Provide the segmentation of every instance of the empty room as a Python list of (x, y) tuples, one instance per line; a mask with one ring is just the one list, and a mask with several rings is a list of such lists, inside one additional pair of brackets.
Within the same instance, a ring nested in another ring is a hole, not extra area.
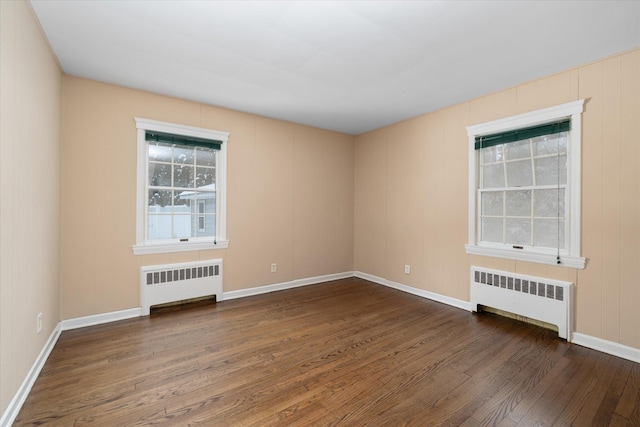
[(0, 0), (0, 426), (330, 426), (489, 426), (640, 426), (640, 1), (102, 1)]

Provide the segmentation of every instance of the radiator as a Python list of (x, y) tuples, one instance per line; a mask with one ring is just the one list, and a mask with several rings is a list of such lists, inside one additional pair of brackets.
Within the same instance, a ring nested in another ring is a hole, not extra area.
[(213, 295), (217, 296), (215, 301), (223, 301), (223, 287), (222, 258), (202, 261), (176, 264), (146, 266), (140, 267), (140, 296), (142, 315), (149, 315), (151, 306)]
[(559, 336), (569, 341), (571, 340), (572, 322), (572, 283), (567, 282), (471, 266), (471, 306), (473, 311), (478, 311), (478, 305), (494, 308), (514, 314), (549, 323), (557, 326)]

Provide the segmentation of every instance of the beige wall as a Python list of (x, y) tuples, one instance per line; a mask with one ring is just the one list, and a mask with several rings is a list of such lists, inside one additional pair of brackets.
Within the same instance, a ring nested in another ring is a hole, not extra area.
[[(139, 266), (224, 257), (224, 292), (353, 270), (353, 136), (331, 132), (64, 75), (63, 82), (63, 120), (61, 276), (61, 318), (66, 319), (130, 308), (139, 306)], [(230, 241), (229, 249), (152, 255), (133, 255), (131, 247), (135, 239), (136, 133), (134, 116), (230, 132), (228, 147), (228, 179), (227, 236)], [(270, 264), (277, 263), (277, 273), (270, 273)]]
[[(576, 328), (578, 332), (640, 349), (640, 316), (638, 310), (640, 287), (637, 272), (640, 258), (640, 107), (640, 49), (623, 54), (512, 88), (356, 137), (355, 152), (355, 270), (463, 300), (469, 301), (469, 265), (476, 265), (571, 281), (577, 284), (576, 309)], [(465, 126), (476, 124), (567, 102), (587, 98), (583, 122), (582, 255), (589, 259), (585, 270), (466, 255), (468, 196), (468, 148)], [(403, 274), (404, 264), (411, 264), (411, 275)]]
[[(0, 415), (5, 411), (59, 320), (59, 249), (60, 187), (60, 106), (61, 72), (32, 12), (28, 2), (0, 1), (0, 246)], [(43, 328), (40, 334), (36, 334), (36, 315), (43, 312)]]

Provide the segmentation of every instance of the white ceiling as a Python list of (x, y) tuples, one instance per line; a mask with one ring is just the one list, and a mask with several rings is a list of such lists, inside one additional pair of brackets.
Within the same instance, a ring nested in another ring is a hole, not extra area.
[(65, 73), (69, 74), (341, 132), (358, 134), (640, 46), (640, 0), (626, 1), (333, 1), (30, 1)]

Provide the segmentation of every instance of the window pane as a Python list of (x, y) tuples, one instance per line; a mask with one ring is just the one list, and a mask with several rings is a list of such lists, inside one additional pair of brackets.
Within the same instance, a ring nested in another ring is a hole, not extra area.
[(526, 139), (528, 140), (516, 141), (512, 143), (505, 144), (505, 155), (507, 160), (512, 160), (526, 158), (530, 158), (531, 154), (530, 139)]
[(482, 208), (482, 215), (496, 215), (503, 216), (503, 197), (504, 191), (498, 191), (496, 192), (481, 192)]
[(162, 186), (171, 187), (171, 164), (161, 164), (149, 162), (148, 170), (149, 174), (148, 178), (149, 182), (149, 186)]
[(567, 158), (565, 154), (561, 156), (545, 157), (546, 158), (535, 159), (535, 165), (536, 181), (537, 185), (554, 185), (558, 184), (563, 185), (567, 183)]
[(148, 213), (171, 213), (171, 199), (172, 199), (170, 190), (148, 190)]
[[(558, 193), (558, 189), (548, 189), (546, 190), (536, 190), (534, 194), (534, 216), (539, 217), (558, 217), (558, 215), (563, 218), (565, 215), (565, 189), (560, 189)], [(560, 204), (557, 204), (559, 200)]]
[(195, 216), (187, 214), (179, 214), (173, 216), (173, 238), (187, 238), (192, 237), (192, 221)]
[(503, 243), (503, 218), (482, 218), (481, 222), (482, 232), (482, 241), (489, 242), (494, 242)]
[(565, 221), (563, 220), (558, 221), (557, 219), (534, 219), (534, 225), (535, 235), (534, 242), (535, 246), (565, 249), (565, 238), (564, 234), (565, 228)]
[(149, 214), (147, 218), (147, 240), (162, 239), (168, 239), (172, 238), (171, 231), (171, 223), (172, 215), (165, 215)]
[(483, 167), (483, 188), (497, 188), (504, 187), (504, 174), (503, 163), (488, 165)]
[(148, 156), (150, 161), (168, 162), (169, 164), (172, 160), (172, 147), (170, 144), (158, 143), (148, 143)]
[(194, 163), (194, 149), (192, 148), (178, 147), (174, 147), (174, 163), (184, 164), (188, 164), (193, 165)]
[(187, 188), (194, 188), (194, 167), (192, 166), (174, 165), (174, 187)]
[(196, 148), (195, 152), (196, 154), (196, 164), (200, 166), (215, 166), (215, 151), (210, 149), (202, 148)]
[(208, 168), (196, 167), (196, 187), (200, 188), (201, 187), (213, 184), (215, 179), (215, 168)]
[(215, 212), (215, 200), (216, 192), (203, 191), (201, 192), (197, 192), (197, 198), (199, 202), (205, 202), (205, 212), (210, 213)]
[(561, 153), (560, 154), (567, 152), (568, 132), (564, 132), (554, 135), (546, 135), (534, 138), (533, 140), (534, 154), (536, 156)]
[(522, 219), (506, 218), (506, 230), (505, 243), (519, 245), (531, 245), (531, 219)]
[(504, 159), (503, 149), (504, 145), (497, 145), (495, 146), (481, 149), (482, 157), (482, 163), (485, 164), (498, 162), (502, 162)]
[(523, 190), (521, 191), (507, 191), (505, 196), (506, 200), (505, 205), (505, 212), (507, 216), (522, 216), (531, 217), (531, 190)]
[(518, 161), (510, 162), (506, 164), (507, 170), (507, 186), (512, 187), (525, 186), (529, 186), (533, 185), (531, 162), (530, 160), (524, 160)]
[(195, 194), (193, 191), (174, 191), (174, 196), (173, 200), (174, 204), (174, 212), (179, 213), (191, 213), (191, 207), (193, 200), (194, 202)]

